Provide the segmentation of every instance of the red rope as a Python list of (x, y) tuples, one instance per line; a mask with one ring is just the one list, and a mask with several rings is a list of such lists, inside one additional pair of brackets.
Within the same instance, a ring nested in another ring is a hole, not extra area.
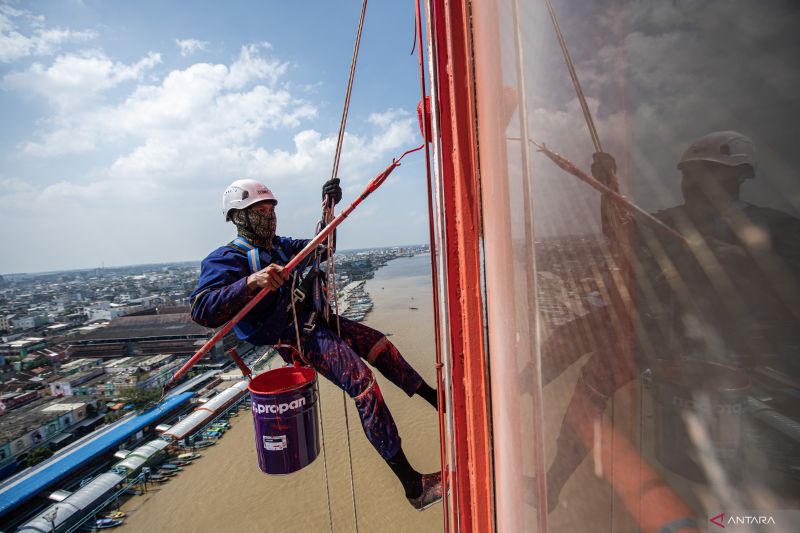
[(436, 266), (436, 258), (437, 254), (434, 224), (431, 158), (428, 140), (432, 138), (432, 134), (429, 130), (433, 123), (427, 119), (433, 114), (430, 109), (425, 87), (425, 77), (420, 0), (415, 0), (415, 43), (419, 37), (418, 57), (422, 114), (421, 124), (425, 151), (426, 175), (426, 183), (428, 203), (429, 233), (433, 295), (434, 332), (438, 405), (437, 413), (440, 442), (440, 469), (442, 476), (444, 531), (449, 531), (449, 510), (448, 499), (449, 473), (447, 469), (447, 461), (445, 441), (445, 431), (444, 406), (446, 401), (443, 384), (442, 368), (443, 368), (440, 342), (439, 319), (438, 274)]

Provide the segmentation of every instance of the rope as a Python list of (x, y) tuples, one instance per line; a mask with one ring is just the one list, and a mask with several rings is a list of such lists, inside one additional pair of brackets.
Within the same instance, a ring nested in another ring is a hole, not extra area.
[(296, 286), (297, 274), (295, 273), (292, 277), (292, 281), (290, 297), (291, 305), (292, 309), (293, 321), (296, 339), (297, 347), (297, 351), (302, 359), (304, 355), (303, 350), (299, 329), (298, 318), (296, 309), (296, 305), (294, 297)]
[[(329, 527), (329, 531), (333, 533), (334, 530), (333, 526), (332, 509), (329, 484), (328, 471), (326, 448), (326, 440), (324, 434), (324, 416), (320, 416), (320, 428), (323, 456), (323, 465), (328, 511)], [(317, 398), (321, 414), (323, 409), (322, 402), (322, 396), (319, 385), (319, 381), (317, 381)]]
[(346, 93), (340, 125), (333, 165), (331, 179), (337, 177), (338, 173), (340, 159), (349, 108), (351, 94), (358, 54), (360, 47), (360, 43), (367, 5), (367, 0), (363, 0), (358, 29), (353, 52)]
[[(353, 463), (350, 434), (349, 417), (346, 397), (344, 391), (342, 391), (342, 399), (347, 438), (348, 461), (351, 492), (351, 499), (353, 506), (353, 513), (354, 517), (355, 531), (358, 532), (358, 517), (354, 483)], [(340, 321), (338, 311), (338, 287), (336, 282), (335, 269), (335, 262), (333, 259), (333, 236), (330, 235), (327, 242), (328, 280), (329, 285), (333, 290), (334, 314), (336, 317), (337, 331), (337, 335), (341, 337)], [(326, 218), (332, 218), (333, 214), (333, 204), (326, 211)], [(325, 306), (326, 315), (329, 315), (329, 307)]]
[(571, 78), (582, 109), (585, 120), (596, 152), (603, 152), (602, 146), (589, 108), (570, 55), (568, 50), (555, 13), (550, 0), (545, 0), (546, 5), (549, 12), (558, 41), (562, 51), (569, 74)]
[[(436, 261), (437, 251), (434, 224), (432, 182), (431, 157), (430, 150), (428, 146), (428, 139), (432, 137), (432, 132), (428, 130), (433, 124), (428, 122), (429, 104), (425, 88), (425, 76), (423, 52), (422, 22), (420, 0), (415, 0), (415, 21), (414, 44), (419, 38), (418, 58), (420, 85), (420, 92), (422, 107), (422, 125), (423, 141), (425, 148), (426, 180), (429, 226), (429, 238), (431, 257), (431, 266), (433, 293), (433, 306), (437, 389), (438, 401), (437, 418), (440, 441), (440, 465), (442, 484), (444, 512), (444, 531), (450, 531), (450, 517), (448, 501), (450, 479), (447, 467), (447, 459), (445, 441), (445, 424), (443, 407), (446, 403), (442, 372), (443, 366), (441, 352), (439, 324), (440, 317), (439, 312), (438, 275)], [(430, 119), (433, 120), (433, 112)]]
[[(348, 81), (339, 129), (332, 168), (331, 179), (337, 179), (341, 155), (353, 84), (368, 0), (363, 0), (357, 33), (354, 46)], [(351, 494), (351, 498), (353, 509), (354, 526), (356, 533), (359, 531), (357, 506), (355, 492), (351, 442), (346, 397), (342, 390), (342, 397), (347, 437), (348, 460)], [(337, 294), (333, 263), (333, 233), (329, 233), (326, 243), (328, 268), (327, 274), (329, 286), (333, 286), (335, 312), (337, 324), (337, 335), (341, 336), (338, 312)], [(331, 223), (333, 219), (334, 204), (332, 198), (328, 206), (327, 199), (323, 210), (323, 220), (326, 225)], [(328, 306), (326, 306), (325, 313), (326, 318), (329, 318)], [(331, 512), (330, 501), (329, 502), (329, 516)]]
[[(323, 457), (323, 465), (325, 485), (326, 498), (328, 509), (329, 532), (333, 533), (334, 529), (333, 527), (332, 510), (326, 448), (326, 441), (324, 435), (324, 424), (323, 422), (324, 416), (320, 416), (320, 428)], [(303, 352), (301, 338), (299, 331), (298, 318), (294, 296), (296, 285), (297, 274), (293, 274), (292, 280), (290, 302), (291, 300), (292, 313), (297, 345), (296, 349), (301, 361), (310, 365), (310, 361), (306, 361)], [(316, 390), (320, 413), (323, 413), (322, 397), (319, 385), (319, 381), (317, 381)]]
[[(332, 288), (332, 294), (327, 291), (327, 301), (334, 301), (334, 314), (336, 318), (337, 335), (341, 337), (341, 330), (338, 309), (338, 288), (335, 275), (335, 262), (333, 258), (333, 233), (328, 235), (326, 244), (327, 256), (327, 285)], [(351, 500), (353, 505), (354, 527), (358, 533), (358, 515), (355, 491), (351, 441), (349, 419), (346, 396), (342, 390), (342, 397), (347, 439), (348, 460), (351, 494)], [(422, 146), (405, 152), (389, 166), (385, 172), (376, 179), (375, 185), (378, 186), (383, 183), (393, 169), (400, 165), (400, 160), (408, 154), (420, 150)], [(323, 221), (327, 224), (333, 220), (333, 201), (330, 205), (326, 205), (323, 214)], [(327, 320), (329, 319), (330, 309), (327, 305), (324, 311)]]

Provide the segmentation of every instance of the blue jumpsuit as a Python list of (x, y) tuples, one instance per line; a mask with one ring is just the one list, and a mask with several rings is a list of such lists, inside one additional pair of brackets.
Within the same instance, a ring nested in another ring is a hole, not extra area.
[[(372, 373), (363, 360), (367, 361), (411, 397), (421, 385), (423, 379), (405, 360), (393, 344), (381, 332), (339, 316), (341, 336), (319, 323), (310, 334), (304, 336), (304, 351), (307, 362), (317, 371), (346, 392), (354, 399), (366, 436), (384, 459), (392, 458), (400, 449), (401, 441), (395, 423)], [(197, 287), (190, 296), (192, 319), (200, 324), (212, 328), (221, 326), (234, 316), (256, 292), (247, 290), (246, 281), (249, 274), (271, 263), (284, 265), (310, 241), (275, 236), (273, 240), (271, 254), (254, 248), (239, 236), (236, 242), (252, 249), (248, 251), (232, 244), (215, 249), (203, 260)], [(287, 282), (264, 298), (234, 329), (239, 339), (255, 345), (294, 344), (295, 330), (291, 318), (290, 304), (291, 284)], [(291, 356), (288, 350), (278, 349), (286, 363), (291, 363)], [(332, 315), (330, 326), (334, 330), (336, 317)], [(302, 324), (306, 317), (298, 317)]]

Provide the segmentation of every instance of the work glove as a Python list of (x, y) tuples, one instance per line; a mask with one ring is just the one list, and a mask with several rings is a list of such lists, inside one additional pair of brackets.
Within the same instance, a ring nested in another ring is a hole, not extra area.
[(614, 157), (610, 154), (603, 152), (595, 152), (592, 157), (591, 172), (593, 177), (605, 185), (610, 187), (616, 191), (618, 187), (615, 178), (617, 168)]
[(334, 204), (338, 204), (342, 197), (342, 190), (339, 184), (340, 182), (339, 178), (335, 178), (330, 180), (329, 180), (323, 185), (322, 190), (322, 196), (324, 200), (327, 197), (333, 198)]

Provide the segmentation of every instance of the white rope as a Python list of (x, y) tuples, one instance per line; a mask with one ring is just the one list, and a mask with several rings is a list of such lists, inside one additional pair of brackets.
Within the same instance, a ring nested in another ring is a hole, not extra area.
[(550, 1), (551, 0), (545, 0), (556, 35), (571, 79), (573, 83), (593, 144), (596, 152), (603, 152), (602, 145), (583, 91), (580, 83), (571, 57), (569, 52), (555, 12)]
[[(331, 501), (326, 449), (324, 432), (322, 396), (319, 384), (319, 380), (317, 380), (316, 389), (320, 415), (320, 434), (323, 457), (323, 463), (326, 497), (328, 510), (329, 532), (333, 533), (332, 505)], [(306, 361), (303, 352), (301, 339), (299, 331), (298, 318), (294, 296), (296, 285), (297, 274), (293, 274), (290, 297), (294, 327), (296, 336), (297, 348), (298, 353), (302, 361), (310, 365), (310, 361)]]
[(359, 24), (355, 41), (346, 93), (337, 141), (336, 152), (335, 150), (331, 179), (337, 177), (347, 118), (349, 111), (349, 106), (357, 60), (360, 47), (360, 43), (367, 5), (367, 0), (363, 0)]
[[(349, 417), (346, 397), (344, 391), (342, 391), (342, 398), (347, 438), (348, 461), (351, 493), (351, 499), (353, 506), (353, 511), (355, 530), (358, 533), (358, 516), (354, 483), (354, 479)], [(339, 316), (338, 311), (338, 289), (335, 274), (335, 262), (333, 259), (333, 234), (329, 235), (326, 245), (327, 247), (327, 264), (328, 262), (327, 277), (328, 287), (332, 287), (333, 291), (334, 314), (336, 318), (337, 328), (337, 334), (341, 339), (341, 333)], [(329, 223), (333, 216), (333, 207), (332, 205), (325, 210), (326, 223)], [(326, 305), (325, 313), (329, 316), (329, 307)], [(328, 301), (330, 301), (330, 292), (328, 295)]]
[[(328, 470), (326, 451), (326, 446), (325, 444), (323, 416), (320, 416), (320, 429), (322, 445), (324, 477), (325, 481), (326, 496), (328, 509), (329, 531), (333, 533), (334, 529), (333, 527), (332, 510), (329, 485)], [(318, 379), (317, 384), (317, 399), (319, 406), (321, 415), (323, 410), (322, 401), (322, 397)]]
[(291, 305), (292, 307), (293, 321), (296, 338), (297, 350), (301, 358), (305, 363), (304, 356), (300, 333), (299, 331), (298, 318), (297, 314), (295, 301), (294, 297), (296, 285), (297, 274), (293, 274), (292, 281), (290, 297)]

